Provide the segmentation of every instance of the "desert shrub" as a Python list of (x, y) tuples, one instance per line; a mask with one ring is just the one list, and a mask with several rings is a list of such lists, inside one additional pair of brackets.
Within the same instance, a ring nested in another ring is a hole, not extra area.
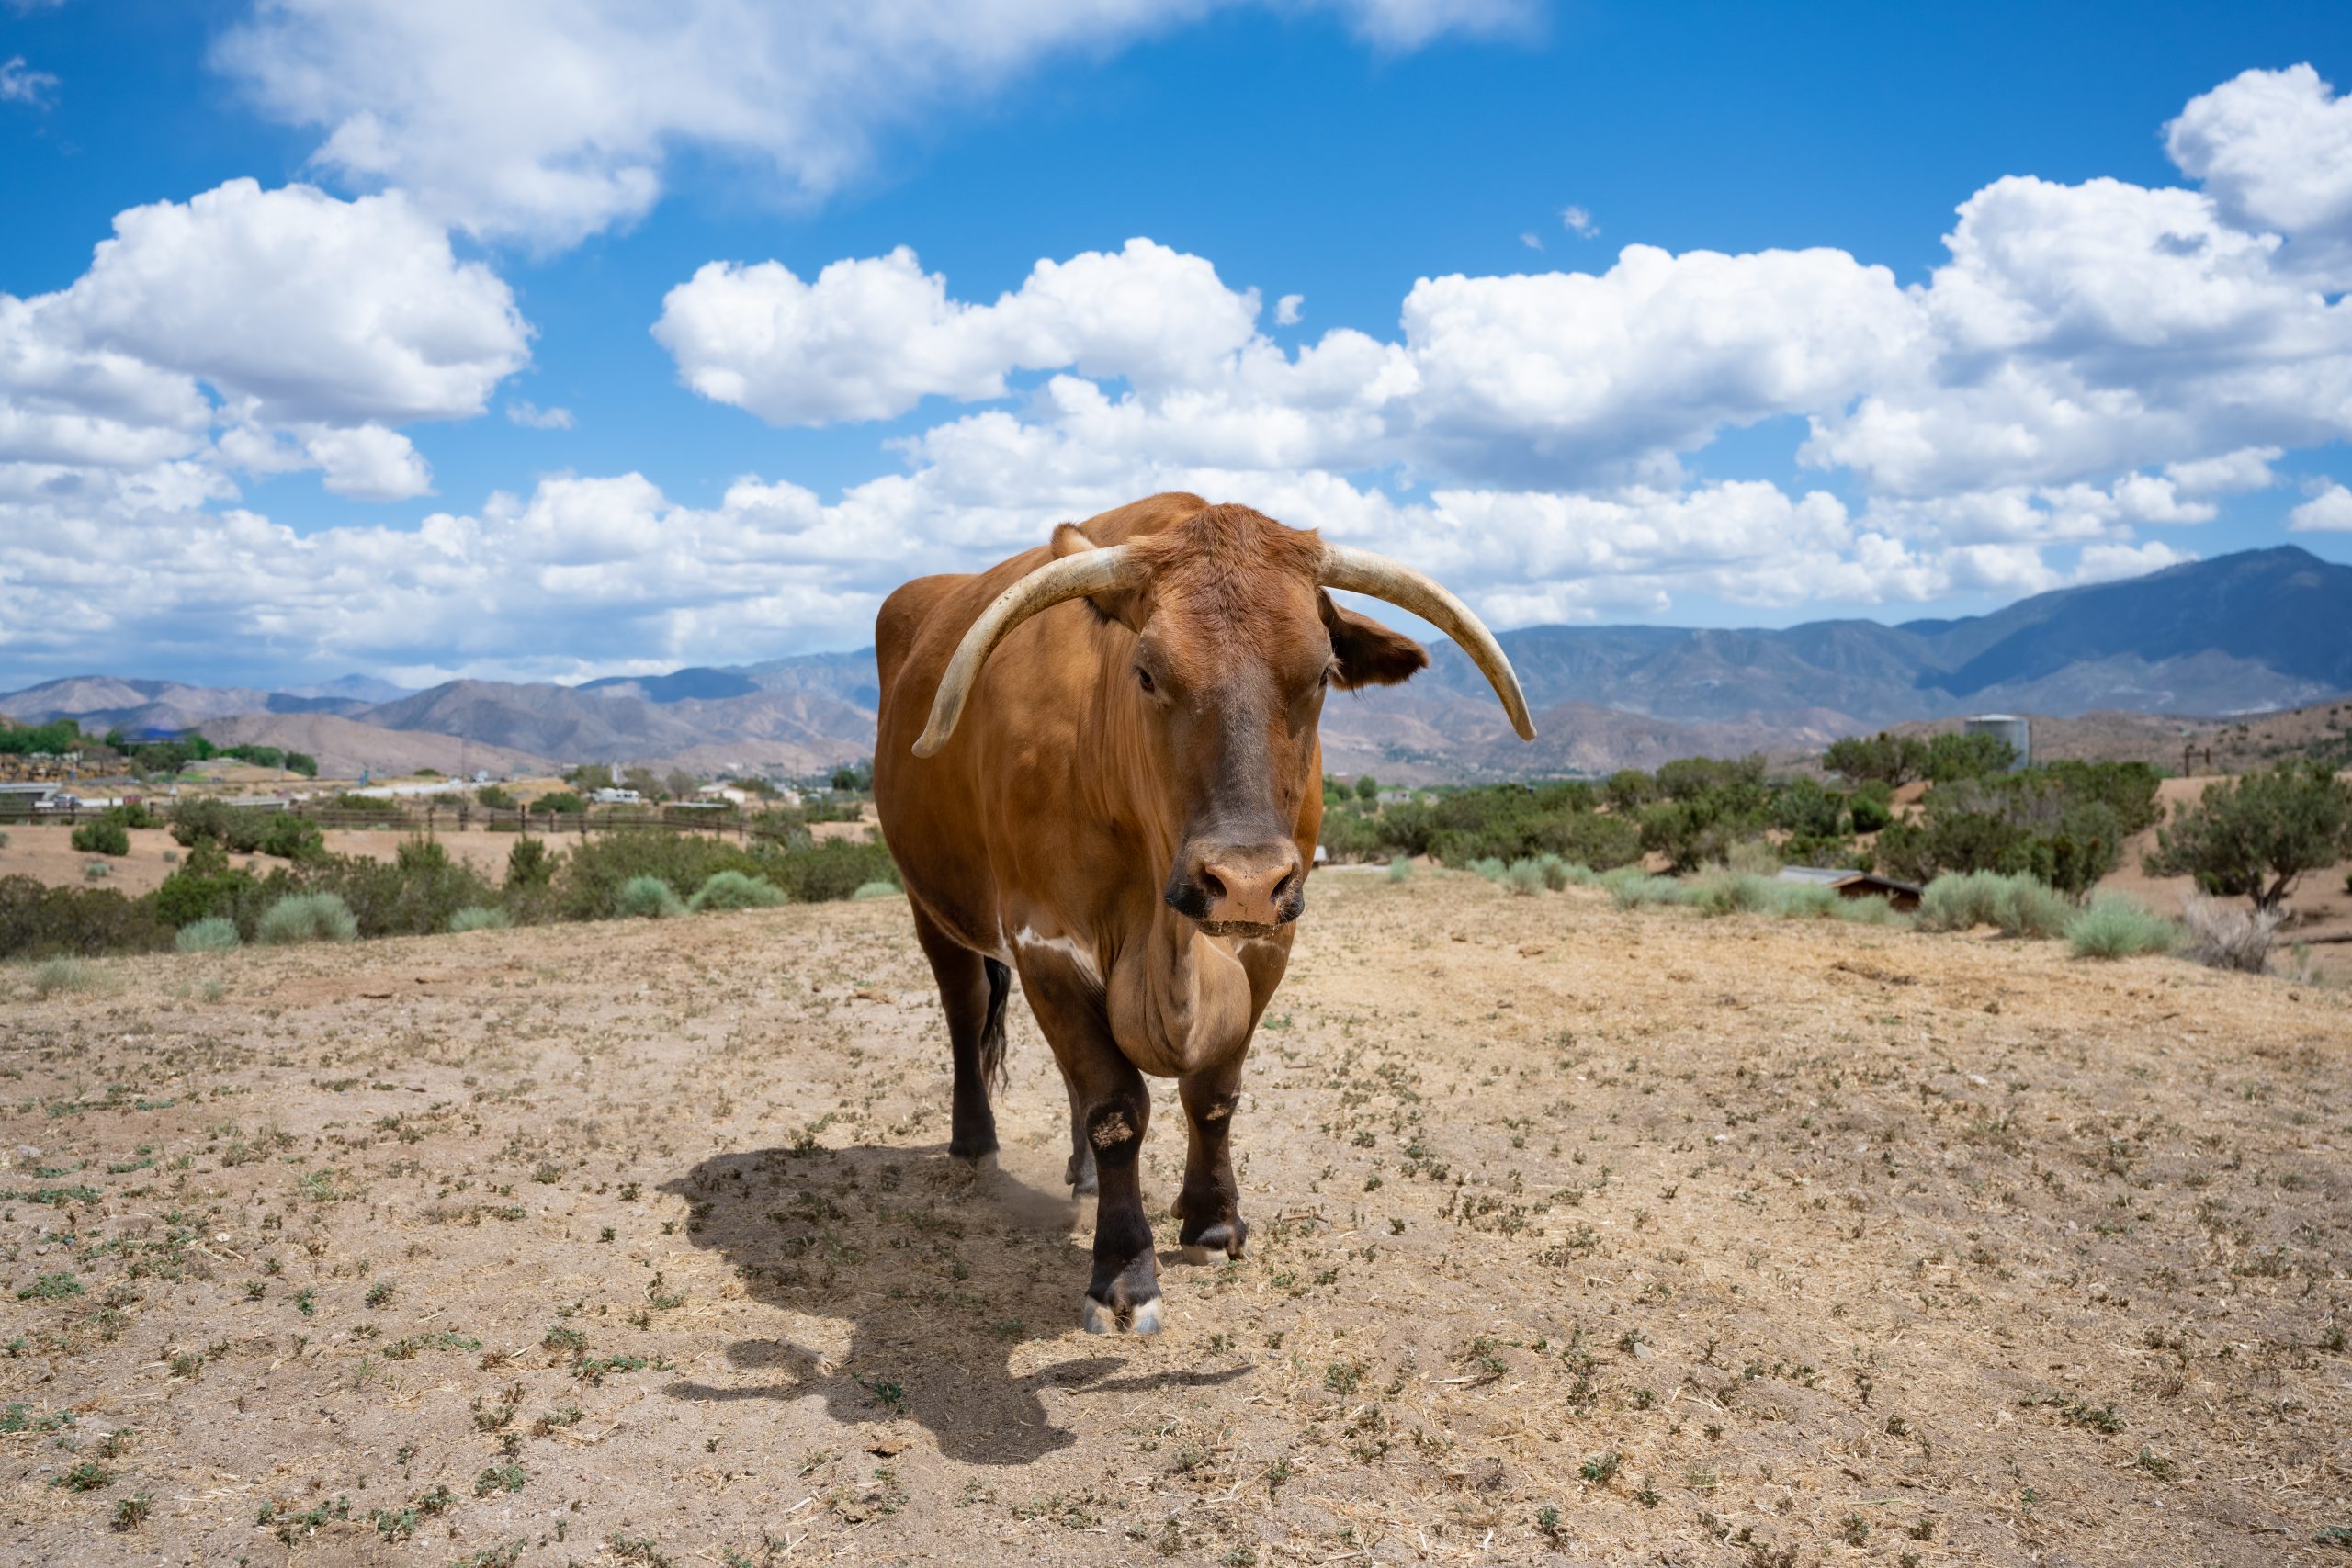
[(2197, 804), (2178, 807), (2170, 823), (2158, 829), (2158, 849), (2145, 857), (2144, 869), (2152, 875), (2188, 874), (2206, 894), (2248, 897), (2259, 909), (2278, 907), (2305, 872), (2330, 865), (2352, 853), (2352, 785), (2336, 778), (2326, 763), (2309, 758), (2293, 758), (2236, 778), (2208, 785)]
[(56, 955), (98, 956), (109, 953), (163, 951), (171, 945), (172, 932), (158, 920), (152, 898), (132, 899), (115, 890), (49, 886), (31, 876), (0, 876), (0, 958), (40, 958)]
[(1490, 856), (1470, 861), (1465, 869), (1489, 882), (1500, 883), (1507, 872), (1506, 863), (1498, 858)]
[(1384, 852), (1386, 842), (1379, 828), (1373, 820), (1351, 811), (1335, 810), (1326, 813), (1321, 825), (1319, 840), (1331, 862), (1363, 862), (1377, 859)]
[(1601, 786), (1601, 797), (1610, 809), (1621, 815), (1631, 816), (1659, 797), (1657, 781), (1646, 772), (1631, 768), (1620, 770), (1610, 776)]
[(59, 957), (45, 961), (34, 973), (33, 987), (36, 997), (42, 998), (60, 993), (86, 993), (110, 988), (108, 976), (96, 965), (81, 959)]
[(586, 811), (586, 802), (579, 794), (569, 790), (548, 792), (529, 803), (531, 809), (537, 812), (563, 815), (577, 815)]
[(1797, 838), (1826, 837), (1839, 834), (1845, 815), (1844, 797), (1829, 793), (1812, 778), (1799, 777), (1781, 786), (1773, 795), (1770, 809), (1772, 825)]
[(300, 889), (332, 894), (356, 917), (359, 934), (368, 937), (430, 934), (447, 931), (458, 909), (499, 903), (497, 889), (471, 865), (453, 859), (436, 839), (412, 838), (400, 844), (390, 863), (362, 856), (329, 855), (288, 874)]
[(130, 847), (128, 830), (120, 820), (108, 817), (104, 817), (75, 826), (71, 834), (71, 846), (77, 852), (115, 856), (128, 856)]
[(2124, 814), (2098, 794), (2072, 795), (2064, 781), (2037, 770), (2030, 773), (1957, 781), (1930, 791), (1918, 820), (1892, 823), (1879, 834), (1875, 852), (1878, 868), (1900, 879), (1926, 883), (1945, 873), (1989, 873), (2027, 875), (2065, 893), (2081, 896), (2116, 866), (2126, 833)]
[(1600, 794), (1589, 784), (1568, 781), (1534, 786), (1496, 785), (1451, 792), (1428, 806), (1410, 804), (1390, 807), (1374, 821), (1385, 847), (1411, 856), (1429, 852), (1450, 866), (1466, 866), (1475, 860), (1496, 859), (1504, 863), (1552, 853), (1566, 860), (1603, 866), (1622, 864), (1639, 857), (1639, 833), (1631, 822), (1599, 812)]
[(1536, 861), (1530, 859), (1513, 861), (1506, 869), (1499, 882), (1507, 892), (1518, 896), (1532, 896), (1543, 891), (1544, 885), (1543, 870)]
[(512, 811), (519, 809), (520, 801), (502, 785), (493, 784), (481, 786), (475, 792), (474, 797), (477, 803), (488, 809), (501, 811)]
[(1769, 886), (1774, 908), (1781, 916), (1794, 919), (1834, 919), (1839, 917), (1841, 906), (1850, 902), (1833, 888), (1813, 884), (1774, 882)]
[(332, 892), (314, 891), (289, 894), (274, 902), (258, 920), (257, 939), (266, 945), (290, 945), (311, 942), (350, 942), (359, 934), (359, 923), (343, 899)]
[(0, 831), (0, 849), (6, 849), (10, 841), (10, 835), (5, 831)]
[(2015, 747), (2000, 737), (1984, 733), (1953, 732), (1935, 736), (1928, 739), (1919, 772), (1924, 778), (1940, 784), (2001, 773), (2012, 767), (2018, 760)]
[(190, 847), (186, 862), (165, 878), (153, 897), (156, 918), (167, 926), (183, 927), (211, 917), (235, 918), (245, 906), (256, 883), (250, 874), (231, 866), (225, 847), (216, 839), (199, 838)]
[(672, 918), (684, 913), (684, 905), (670, 884), (658, 875), (648, 874), (632, 877), (623, 884), (616, 893), (613, 913), (621, 918)]
[(1387, 880), (1393, 884), (1400, 884), (1408, 881), (1411, 874), (1411, 861), (1407, 855), (1397, 854), (1391, 857), (1387, 869)]
[(874, 882), (887, 882), (895, 889), (900, 886), (898, 872), (886, 846), (876, 839), (855, 840), (835, 838), (808, 845), (789, 848), (765, 857), (765, 875), (796, 902), (825, 902), (849, 898), (862, 886)]
[(1856, 833), (1875, 833), (1886, 828), (1892, 819), (1891, 797), (1883, 784), (1867, 784), (1857, 789), (1848, 799), (1848, 809), (1852, 830)]
[(452, 934), (484, 930), (503, 930), (511, 926), (513, 920), (503, 908), (477, 905), (459, 909), (451, 916), (447, 929)]
[(1836, 918), (1849, 922), (1875, 925), (1911, 925), (1914, 918), (1895, 909), (1890, 900), (1876, 896), (1847, 897), (1841, 896), (1837, 900)]
[(860, 885), (849, 896), (854, 900), (864, 900), (901, 896), (904, 890), (895, 884), (888, 881), (874, 881)]
[(2072, 914), (2071, 907), (2052, 890), (2028, 875), (1972, 872), (1942, 874), (1928, 884), (1922, 895), (1917, 924), (1926, 931), (1964, 931), (1980, 925), (1994, 925), (2006, 935), (2051, 936), (2062, 934)]
[(1726, 869), (1708, 874), (1690, 886), (1690, 898), (1703, 912), (1713, 915), (1759, 911), (1777, 907), (1773, 884), (1762, 876)]
[(713, 873), (690, 897), (687, 908), (695, 911), (720, 911), (771, 908), (786, 902), (786, 894), (763, 878), (750, 876), (740, 871), (729, 869)]
[(1637, 874), (1613, 880), (1609, 886), (1617, 908), (1629, 909), (1655, 905), (1678, 905), (1692, 902), (1693, 893), (1690, 886), (1675, 878), (1646, 874)]
[(2182, 934), (2177, 924), (2120, 893), (2100, 893), (2070, 918), (2064, 931), (2075, 956), (2109, 959), (2171, 952)]
[(1569, 863), (1558, 854), (1547, 853), (1536, 857), (1534, 863), (1545, 888), (1554, 891), (1564, 890), (1570, 883)]
[(1738, 840), (1728, 846), (1722, 861), (1724, 867), (1734, 873), (1770, 879), (1776, 874), (1784, 863), (1783, 855), (1768, 840), (1761, 838)]
[(299, 862), (315, 861), (325, 854), (322, 834), (316, 822), (266, 807), (238, 807), (215, 798), (189, 798), (174, 805), (169, 822), (171, 834), (183, 847), (192, 849), (208, 839), (234, 852), (265, 854)]
[(181, 953), (232, 951), (242, 943), (235, 919), (223, 916), (215, 916), (196, 920), (181, 927), (176, 933), (175, 946)]
[(2259, 974), (2267, 970), (2269, 952), (2283, 913), (2276, 907), (2242, 908), (2227, 906), (2207, 897), (2193, 895), (2184, 901), (2183, 920), (2186, 935), (2182, 955), (2198, 964), (2216, 969)]
[(90, 881), (100, 881), (111, 875), (112, 867), (109, 862), (103, 860), (93, 860), (85, 865), (85, 879)]

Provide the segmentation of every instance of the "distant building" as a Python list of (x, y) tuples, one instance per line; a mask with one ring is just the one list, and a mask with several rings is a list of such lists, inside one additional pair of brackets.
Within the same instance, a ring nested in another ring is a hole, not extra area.
[(2015, 754), (2010, 772), (2022, 771), (2031, 764), (2030, 724), (2029, 717), (2002, 714), (1991, 714), (1971, 716), (1963, 721), (1963, 731), (1969, 734), (1990, 734), (2005, 740), (2011, 746)]
[(1885, 898), (1898, 912), (1917, 909), (1922, 891), (1919, 886), (1857, 869), (1784, 866), (1777, 874), (1778, 881), (1829, 887), (1844, 897), (1876, 897)]
[(632, 788), (607, 787), (598, 789), (593, 792), (591, 798), (594, 804), (606, 805), (639, 805), (643, 803), (639, 792)]

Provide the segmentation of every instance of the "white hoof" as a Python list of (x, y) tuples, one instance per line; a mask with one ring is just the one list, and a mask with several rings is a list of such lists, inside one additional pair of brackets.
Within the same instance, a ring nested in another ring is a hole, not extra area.
[(1115, 1334), (1124, 1331), (1144, 1336), (1156, 1334), (1161, 1329), (1163, 1318), (1163, 1298), (1155, 1298), (1134, 1309), (1124, 1330), (1115, 1313), (1088, 1296), (1082, 1300), (1081, 1324), (1085, 1332), (1091, 1335)]

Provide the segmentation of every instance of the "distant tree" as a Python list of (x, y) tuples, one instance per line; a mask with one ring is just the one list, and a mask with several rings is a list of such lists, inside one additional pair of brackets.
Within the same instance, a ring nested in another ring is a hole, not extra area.
[(1900, 737), (1883, 731), (1871, 738), (1848, 737), (1834, 742), (1824, 754), (1823, 766), (1853, 783), (1876, 782), (1896, 788), (1921, 776), (1927, 761), (1928, 743), (1916, 737)]
[(695, 775), (679, 768), (673, 768), (662, 780), (664, 791), (673, 799), (684, 800), (694, 797), (699, 786), (699, 782)]
[(1377, 800), (1379, 788), (1376, 779), (1372, 775), (1366, 773), (1359, 776), (1354, 785), (1354, 794), (1358, 800), (1368, 803)]
[(626, 770), (622, 777), (623, 786), (634, 790), (641, 796), (649, 800), (661, 798), (665, 793), (662, 782), (651, 770), (642, 767), (633, 767)]
[(518, 805), (517, 798), (502, 786), (494, 784), (481, 786), (475, 793), (476, 801), (484, 807), (494, 810), (515, 810)]
[(1956, 732), (1938, 735), (1928, 740), (1918, 772), (1932, 783), (1942, 784), (2008, 771), (2018, 759), (2015, 748), (2003, 738), (1987, 733)]
[(2305, 872), (2331, 865), (2352, 854), (2352, 790), (2321, 761), (2298, 757), (2232, 780), (2208, 784), (2198, 803), (2177, 807), (2170, 823), (2158, 829), (2158, 849), (2145, 857), (2143, 867), (2152, 875), (2189, 874), (2209, 894), (2249, 897), (2258, 912), (2278, 907)]
[(870, 789), (872, 778), (871, 762), (867, 761), (855, 764), (837, 767), (831, 774), (831, 784), (833, 790), (858, 794)]
[(586, 792), (613, 787), (616, 781), (611, 765), (598, 763), (580, 764), (562, 776), (579, 791)]

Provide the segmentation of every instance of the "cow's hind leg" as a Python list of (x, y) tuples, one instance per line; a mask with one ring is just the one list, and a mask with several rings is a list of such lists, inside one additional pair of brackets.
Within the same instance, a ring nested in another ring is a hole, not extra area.
[(1178, 1090), (1189, 1122), (1186, 1179), (1172, 1209), (1181, 1224), (1179, 1238), (1185, 1262), (1198, 1264), (1243, 1255), (1249, 1227), (1238, 1213), (1238, 1185), (1231, 1163), (1229, 1143), (1232, 1118), (1237, 1106), (1243, 1057), (1238, 1054), (1230, 1062), (1181, 1077)]
[(1010, 967), (955, 942), (918, 905), (914, 912), (917, 933), (939, 987), (949, 1032), (954, 1070), (950, 1155), (982, 1167), (991, 1163), (999, 1146), (990, 1103), (990, 1087), (1001, 1084), (1004, 1076), (1005, 1011), (1011, 979)]

